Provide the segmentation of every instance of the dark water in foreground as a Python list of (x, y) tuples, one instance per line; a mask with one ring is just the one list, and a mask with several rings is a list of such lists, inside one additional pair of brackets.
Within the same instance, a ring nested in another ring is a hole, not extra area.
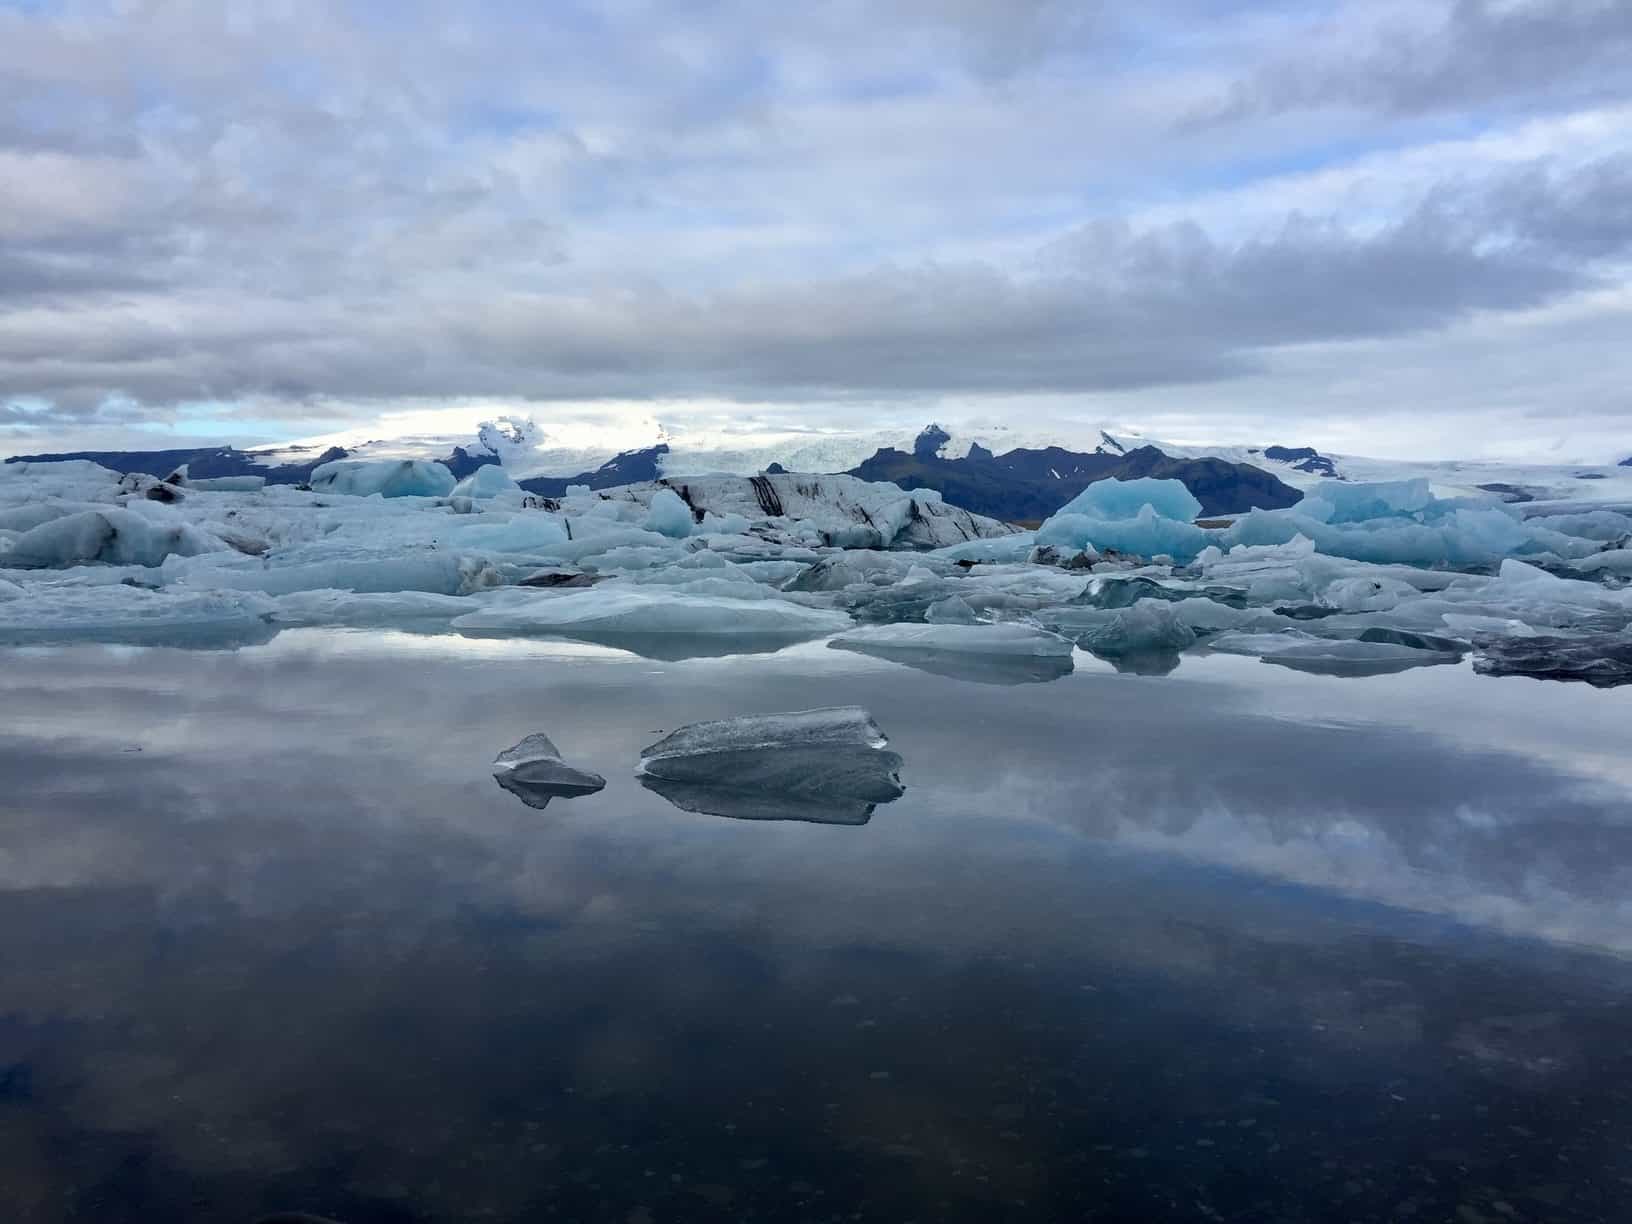
[[(1047, 685), (980, 686), (810, 645), (767, 657), (658, 663), (586, 647), (292, 632), (238, 655), (88, 648), (0, 655), (0, 1217), (14, 1221), (247, 1221), (268, 1210), (314, 1210), (346, 1221), (1041, 1220), (1626, 1221), (1632, 1214), (1632, 693), (1478, 678), (1452, 667), (1358, 681), (1299, 675), (1235, 658), (1192, 661), (1162, 680), (1087, 670)], [(859, 826), (739, 821), (677, 810), (630, 777), (640, 747), (697, 718), (851, 702), (869, 706), (903, 758), (907, 794)], [(531, 810), (492, 782), (491, 757), (538, 729), (609, 783), (602, 793)]]

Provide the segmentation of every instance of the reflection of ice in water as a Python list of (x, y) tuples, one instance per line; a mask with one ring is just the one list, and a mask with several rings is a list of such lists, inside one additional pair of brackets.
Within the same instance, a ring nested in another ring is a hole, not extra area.
[(544, 809), (553, 798), (567, 798), (596, 793), (605, 787), (605, 780), (600, 775), (567, 765), (551, 740), (544, 733), (534, 733), (495, 758), (493, 773), (497, 783), (533, 808)]
[(643, 784), (685, 810), (744, 819), (791, 820), (854, 825), (867, 823), (875, 804), (891, 802), (904, 792), (898, 773), (902, 758), (886, 749), (887, 739), (868, 713), (855, 706), (714, 720), (685, 726), (644, 750), (637, 772)]

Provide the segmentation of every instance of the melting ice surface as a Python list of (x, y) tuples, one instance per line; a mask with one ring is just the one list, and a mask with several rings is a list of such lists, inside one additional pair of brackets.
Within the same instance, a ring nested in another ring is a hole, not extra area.
[(686, 476), (551, 499), (528, 496), (495, 464), (457, 483), (442, 465), (416, 460), (344, 460), (315, 469), (311, 490), (117, 475), (88, 463), (0, 465), (0, 643), (101, 642), (251, 645), (289, 626), (388, 627), (493, 638), (557, 637), (602, 642), (661, 660), (768, 651), (811, 637), (927, 671), (998, 683), (1055, 679), (1071, 673), (1073, 645), (1134, 673), (1166, 673), (1206, 649), (1252, 654), (1278, 666), (1360, 676), (1474, 658), (1477, 670), (1615, 685), (1632, 677), (1625, 661), (1632, 638), (1632, 517), (1606, 505), (1439, 498), (1424, 480), (1365, 484), (1330, 480), (1296, 506), (1199, 526), (1196, 498), (1173, 480), (1099, 481), (1031, 533), (949, 506), (937, 495), (848, 477), (793, 474)]

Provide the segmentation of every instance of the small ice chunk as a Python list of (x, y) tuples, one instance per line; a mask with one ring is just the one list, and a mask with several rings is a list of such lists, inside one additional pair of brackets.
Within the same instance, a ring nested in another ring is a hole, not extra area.
[(314, 491), (366, 497), (377, 494), (385, 498), (412, 496), (445, 497), (452, 493), (456, 482), (448, 468), (441, 463), (421, 460), (334, 460), (313, 469), (309, 482)]
[(533, 733), (497, 756), (493, 766), (493, 775), (500, 786), (514, 794), (529, 806), (540, 809), (547, 807), (551, 799), (576, 797), (596, 793), (605, 787), (605, 779), (598, 774), (566, 765), (554, 743), (543, 733)]
[(692, 510), (672, 488), (661, 488), (652, 495), (644, 523), (646, 529), (674, 539), (682, 539), (691, 535), (696, 522)]
[(478, 499), (487, 499), (509, 492), (519, 492), (519, 486), (500, 464), (488, 463), (478, 468), (458, 482), (452, 490), (453, 495)]
[(905, 791), (898, 776), (902, 758), (886, 749), (887, 739), (867, 711), (858, 707), (839, 707), (707, 721), (685, 726), (643, 750), (637, 772), (643, 783), (683, 808), (742, 818), (815, 820), (822, 823), (864, 824), (875, 804), (892, 802)]

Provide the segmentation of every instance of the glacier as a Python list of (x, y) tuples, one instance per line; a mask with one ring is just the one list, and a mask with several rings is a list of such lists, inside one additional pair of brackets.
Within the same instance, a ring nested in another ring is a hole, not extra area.
[(119, 642), (234, 647), (300, 627), (588, 640), (657, 658), (761, 652), (819, 638), (851, 654), (977, 683), (1029, 683), (1069, 674), (1083, 650), (1126, 672), (1164, 672), (1188, 655), (1240, 653), (1295, 670), (1353, 676), (1472, 660), (1482, 674), (1625, 683), (1624, 643), (1632, 625), (1632, 517), (1623, 503), (1574, 498), (1512, 505), (1493, 494), (1441, 496), (1427, 480), (1326, 481), (1295, 507), (1195, 522), (1199, 502), (1175, 480), (1098, 481), (1032, 532), (951, 506), (937, 494), (849, 477), (784, 472), (682, 475), (548, 498), (523, 492), (499, 464), (484, 464), (459, 483), (440, 465), (405, 458), (321, 464), (310, 487), (121, 475), (85, 461), (0, 464), (0, 643)]

